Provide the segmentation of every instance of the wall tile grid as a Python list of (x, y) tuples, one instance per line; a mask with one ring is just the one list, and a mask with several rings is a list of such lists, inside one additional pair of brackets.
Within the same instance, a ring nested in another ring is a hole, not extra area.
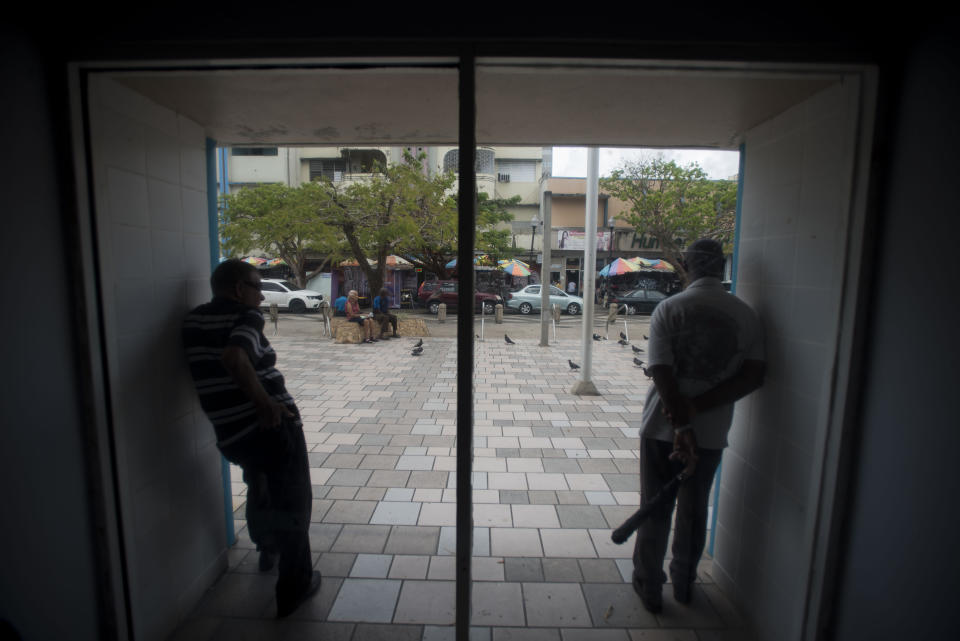
[[(121, 498), (128, 520), (125, 531), (138, 638), (164, 639), (184, 614), (181, 595), (205, 588), (194, 584), (218, 562), (225, 544), (219, 455), (188, 380), (178, 326), (189, 307), (209, 299), (209, 255), (205, 179), (205, 137), (201, 127), (106, 78), (92, 77), (90, 90), (97, 225), (111, 392), (114, 403), (114, 432), (117, 443)], [(188, 538), (179, 524), (183, 519), (200, 524)]]
[[(776, 638), (798, 628), (799, 604), (804, 603), (810, 544), (811, 473), (815, 466), (815, 435), (824, 429), (825, 413), (817, 410), (828, 404), (840, 306), (845, 220), (852, 169), (851, 143), (846, 135), (853, 112), (845, 87), (837, 85), (750, 131), (747, 137), (738, 270), (738, 295), (756, 308), (764, 325), (768, 365), (766, 387), (738, 406), (723, 467), (714, 572), (719, 585), (763, 619), (755, 622), (763, 638)], [(770, 607), (756, 607), (762, 601)]]

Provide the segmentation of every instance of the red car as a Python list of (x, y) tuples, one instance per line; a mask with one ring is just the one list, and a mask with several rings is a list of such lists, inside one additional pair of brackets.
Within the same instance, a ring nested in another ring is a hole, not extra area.
[(419, 286), (417, 294), (417, 300), (420, 305), (426, 305), (427, 301), (439, 285), (441, 281), (437, 280), (432, 280), (430, 281), (425, 281)]
[[(455, 311), (458, 303), (458, 282), (453, 280), (433, 281), (436, 285), (432, 293), (426, 301), (429, 312), (435, 314), (439, 311), (439, 303), (445, 303), (450, 311)], [(483, 292), (475, 291), (475, 311), (491, 315), (495, 312), (495, 305), (504, 303), (500, 296)]]

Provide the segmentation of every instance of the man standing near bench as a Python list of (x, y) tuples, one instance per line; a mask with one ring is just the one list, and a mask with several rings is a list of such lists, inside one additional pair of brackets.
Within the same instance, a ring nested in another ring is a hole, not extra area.
[(373, 307), (374, 321), (381, 327), (381, 338), (389, 338), (385, 335), (388, 325), (392, 326), (394, 339), (400, 337), (398, 333), (398, 317), (390, 312), (390, 297), (388, 288), (382, 288), (378, 296), (374, 298)]
[(263, 333), (264, 319), (258, 308), (262, 300), (260, 275), (254, 266), (232, 258), (218, 265), (211, 278), (213, 300), (190, 311), (181, 327), (184, 346), (201, 405), (213, 425), (222, 455), (243, 469), (243, 478), (248, 487), (246, 514), (249, 535), (260, 551), (260, 571), (270, 570), (279, 554), (279, 577), (276, 585), (277, 617), (286, 617), (319, 589), (321, 574), (313, 570), (308, 534), (312, 505), (312, 492), (306, 446), (298, 408), (285, 387), (284, 378), (276, 368), (276, 354)]

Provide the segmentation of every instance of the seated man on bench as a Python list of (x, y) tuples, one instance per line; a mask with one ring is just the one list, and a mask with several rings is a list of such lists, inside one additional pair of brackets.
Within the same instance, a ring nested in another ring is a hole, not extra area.
[(390, 296), (387, 288), (382, 288), (378, 296), (373, 299), (373, 306), (374, 322), (379, 324), (381, 329), (381, 338), (390, 338), (385, 335), (388, 325), (392, 326), (393, 336), (395, 338), (399, 337), (398, 331), (398, 317), (390, 312)]

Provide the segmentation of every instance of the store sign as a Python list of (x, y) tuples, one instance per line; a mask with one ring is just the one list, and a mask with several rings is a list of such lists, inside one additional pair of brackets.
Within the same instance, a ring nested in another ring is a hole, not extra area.
[[(581, 231), (560, 230), (557, 232), (558, 238), (558, 249), (573, 250), (584, 250), (586, 243), (586, 231)], [(610, 232), (597, 232), (597, 251), (610, 251)]]

